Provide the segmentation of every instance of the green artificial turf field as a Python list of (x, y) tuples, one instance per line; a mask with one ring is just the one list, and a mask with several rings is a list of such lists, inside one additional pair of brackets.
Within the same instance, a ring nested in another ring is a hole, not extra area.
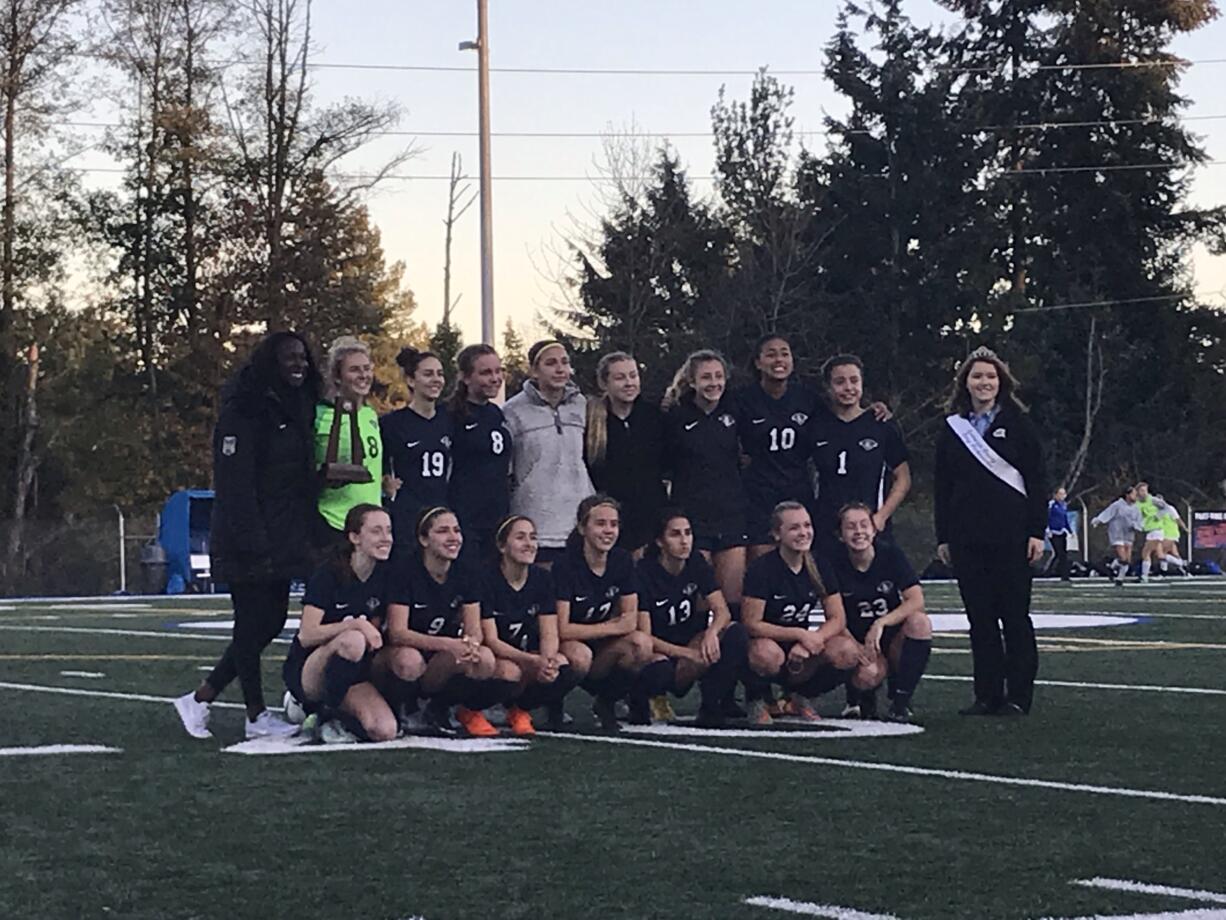
[[(1117, 624), (1041, 629), (1041, 680), (1034, 713), (1026, 720), (968, 719), (954, 713), (969, 697), (970, 650), (964, 633), (938, 634), (929, 673), (915, 700), (924, 731), (883, 733), (829, 718), (820, 731), (694, 735), (666, 727), (609, 738), (592, 735), (586, 693), (571, 695), (576, 733), (465, 750), (473, 743), (445, 742), (447, 749), (331, 747), (273, 757), (222, 751), (243, 739), (236, 686), (213, 716), (214, 741), (194, 741), (183, 733), (168, 700), (194, 686), (222, 648), (229, 611), (224, 599), (100, 599), (93, 601), (0, 602), (0, 918), (649, 918), (779, 918), (813, 916), (850, 920), (1226, 917), (1226, 582), (1195, 580), (1112, 587), (1102, 582), (1037, 587), (1035, 611), (1118, 615)], [(265, 656), (266, 696), (280, 700), (280, 644)], [(927, 586), (930, 610), (957, 610), (952, 587)], [(112, 751), (24, 754), (18, 748), (94, 744)], [(827, 716), (841, 709), (841, 693), (821, 702)]]

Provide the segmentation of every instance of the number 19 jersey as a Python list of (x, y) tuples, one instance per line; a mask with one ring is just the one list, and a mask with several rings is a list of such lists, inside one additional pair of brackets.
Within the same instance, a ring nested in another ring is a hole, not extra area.
[(395, 540), (401, 552), (416, 543), (414, 532), (417, 518), (423, 509), (446, 504), (453, 431), (450, 417), (446, 408), (439, 404), (433, 417), (427, 419), (408, 406), (385, 415), (380, 421), (384, 451), (384, 472), (396, 476), (403, 484), (389, 503)]

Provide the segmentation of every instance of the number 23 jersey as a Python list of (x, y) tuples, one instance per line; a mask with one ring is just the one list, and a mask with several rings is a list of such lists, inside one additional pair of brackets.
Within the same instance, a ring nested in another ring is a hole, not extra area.
[(903, 591), (920, 583), (906, 557), (896, 545), (882, 541), (876, 544), (874, 559), (867, 570), (861, 571), (854, 566), (846, 550), (841, 548), (835, 556), (834, 566), (840, 592), (842, 596), (849, 632), (859, 641), (863, 641), (873, 622), (901, 605)]

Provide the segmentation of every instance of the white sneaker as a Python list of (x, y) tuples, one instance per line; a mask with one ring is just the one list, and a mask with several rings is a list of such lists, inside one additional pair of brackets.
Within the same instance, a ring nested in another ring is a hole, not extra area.
[(208, 739), (213, 737), (208, 728), (210, 709), (207, 703), (196, 701), (193, 691), (173, 700), (173, 705), (182, 723), (184, 728), (191, 737), (199, 739)]
[(320, 729), (320, 736), (323, 744), (356, 744), (360, 740), (337, 720), (324, 722)]
[(275, 737), (287, 737), (298, 733), (298, 726), (285, 721), (277, 717), (268, 710), (264, 710), (254, 721), (248, 720), (245, 724), (245, 737), (249, 740), (258, 738)]
[(284, 716), (286, 721), (292, 724), (301, 725), (305, 721), (307, 714), (300, 702), (295, 698), (291, 692), (287, 690), (283, 697)]

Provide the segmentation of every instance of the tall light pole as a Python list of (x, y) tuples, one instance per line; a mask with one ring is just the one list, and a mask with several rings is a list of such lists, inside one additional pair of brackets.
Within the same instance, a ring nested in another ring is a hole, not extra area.
[(466, 41), (459, 44), (459, 50), (476, 50), (478, 54), (479, 94), (480, 219), (481, 277), (481, 336), (484, 343), (493, 345), (495, 336), (493, 300), (492, 215), (492, 194), (490, 154), (488, 0), (477, 0), (478, 32), (476, 41)]

